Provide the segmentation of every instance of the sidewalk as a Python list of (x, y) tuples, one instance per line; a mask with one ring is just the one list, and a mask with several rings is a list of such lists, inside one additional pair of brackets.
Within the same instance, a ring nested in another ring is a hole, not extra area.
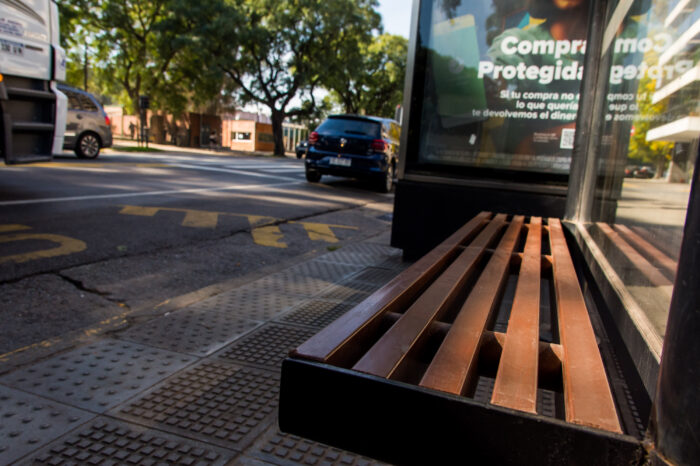
[(136, 323), (113, 334), (96, 338), (94, 342), (50, 357), (0, 376), (0, 464), (145, 464), (241, 464), (245, 465), (344, 464), (373, 464), (372, 460), (277, 431), (277, 407), (280, 365), (287, 352), (350, 309), (405, 268), (399, 251), (388, 246), (389, 231), (378, 236), (302, 262), (241, 286), (235, 287), (183, 308)]

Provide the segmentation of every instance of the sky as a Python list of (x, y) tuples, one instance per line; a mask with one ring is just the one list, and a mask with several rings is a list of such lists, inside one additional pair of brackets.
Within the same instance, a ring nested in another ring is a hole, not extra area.
[(378, 10), (382, 17), (385, 32), (403, 36), (408, 38), (411, 12), (413, 2), (410, 0), (379, 0), (379, 5)]

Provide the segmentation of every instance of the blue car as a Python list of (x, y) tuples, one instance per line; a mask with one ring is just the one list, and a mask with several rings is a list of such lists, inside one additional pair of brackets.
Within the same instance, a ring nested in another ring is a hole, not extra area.
[(391, 191), (398, 162), (400, 131), (400, 125), (394, 120), (370, 116), (348, 115), (331, 115), (315, 131), (309, 134), (305, 166), (306, 179), (310, 182), (318, 182), (323, 175), (371, 179), (375, 181), (380, 191), (385, 192)]

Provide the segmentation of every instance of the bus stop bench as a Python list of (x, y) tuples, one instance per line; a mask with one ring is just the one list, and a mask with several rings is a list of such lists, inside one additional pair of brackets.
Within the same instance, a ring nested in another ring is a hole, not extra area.
[(293, 351), (283, 363), (279, 415), (281, 430), (393, 463), (402, 464), (434, 464), (472, 461), (505, 464), (636, 464), (641, 454), (639, 440), (624, 434), (561, 223), (556, 219), (528, 218), (483, 212), (375, 293)]

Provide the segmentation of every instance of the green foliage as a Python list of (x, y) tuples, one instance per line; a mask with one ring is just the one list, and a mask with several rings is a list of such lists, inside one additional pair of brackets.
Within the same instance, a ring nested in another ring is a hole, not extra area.
[[(400, 103), (404, 77), (407, 41), (399, 36), (381, 35), (381, 19), (376, 10), (377, 0), (201, 0), (197, 2), (182, 0), (64, 0), (60, 4), (63, 43), (68, 53), (68, 83), (81, 87), (87, 82), (90, 92), (105, 95), (135, 113), (139, 95), (150, 95), (153, 109), (175, 114), (197, 109), (214, 112), (223, 106), (257, 104), (268, 108), (272, 119), (276, 154), (283, 154), (282, 122), (287, 119), (313, 124), (327, 115), (335, 105), (341, 105), (347, 112), (392, 116), (396, 105)], [(331, 94), (319, 99), (324, 88)]]
[(666, 109), (665, 100), (652, 105), (652, 99), (656, 86), (656, 81), (646, 76), (640, 80), (638, 87), (637, 102), (638, 108), (637, 117), (633, 124), (634, 132), (631, 136), (627, 158), (638, 163), (653, 164), (656, 168), (657, 177), (661, 175), (667, 161), (670, 161), (674, 143), (665, 141), (647, 141), (646, 137), (652, 121), (665, 113)]
[[(242, 2), (227, 1), (225, 15), (233, 18), (227, 30), (213, 31), (205, 38), (210, 47), (212, 61), (219, 67), (236, 86), (241, 103), (259, 103), (269, 108), (273, 125), (273, 134), (275, 142), (275, 154), (282, 155), (284, 151), (282, 136), (282, 122), (287, 117), (307, 117), (313, 114), (317, 106), (314, 93), (321, 84), (324, 76), (334, 72), (341, 51), (346, 45), (345, 41), (358, 36), (368, 36), (380, 26), (380, 17), (375, 11), (377, 0), (250, 0)], [(232, 33), (239, 39), (233, 46), (228, 38)], [(300, 105), (292, 106), (294, 101), (301, 101)]]
[[(62, 22), (69, 57), (68, 82), (76, 85), (79, 76), (84, 76), (82, 69), (81, 49), (85, 43), (92, 44), (92, 78), (98, 92), (109, 94), (135, 113), (139, 95), (150, 95), (153, 108), (179, 113), (192, 101), (199, 103), (207, 100), (218, 94), (221, 77), (204, 68), (198, 60), (202, 53), (192, 53), (199, 48), (194, 42), (195, 34), (202, 28), (211, 27), (210, 18), (216, 15), (220, 0), (204, 0), (192, 3), (178, 0), (68, 0), (61, 5)], [(73, 28), (73, 34), (65, 32), (65, 28)]]
[(370, 37), (369, 41), (358, 40), (354, 42), (349, 39), (343, 46), (344, 57), (336, 64), (335, 72), (325, 76), (324, 84), (331, 90), (331, 94), (336, 102), (343, 106), (345, 113), (360, 113), (393, 118), (396, 107), (402, 103), (404, 78), (406, 70), (407, 40), (400, 36), (384, 34), (376, 37)]

